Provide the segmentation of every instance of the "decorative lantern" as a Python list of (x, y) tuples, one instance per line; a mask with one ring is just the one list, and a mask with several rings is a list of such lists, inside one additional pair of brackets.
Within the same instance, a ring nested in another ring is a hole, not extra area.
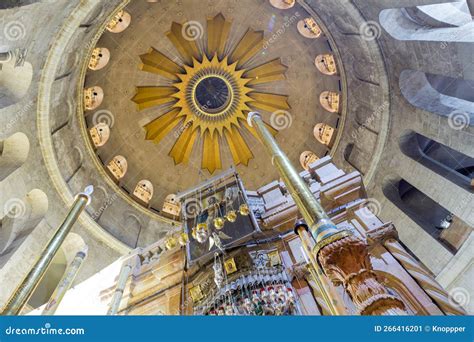
[(225, 216), (225, 219), (230, 222), (232, 223), (236, 221), (237, 217), (237, 214), (235, 210), (230, 210), (230, 212), (229, 210)]
[(218, 230), (222, 229), (224, 226), (225, 221), (224, 218), (220, 217), (216, 217), (215, 219), (214, 217), (213, 223), (214, 227)]
[(248, 205), (245, 203), (244, 203), (239, 206), (239, 211), (241, 215), (245, 216), (249, 215), (250, 211)]

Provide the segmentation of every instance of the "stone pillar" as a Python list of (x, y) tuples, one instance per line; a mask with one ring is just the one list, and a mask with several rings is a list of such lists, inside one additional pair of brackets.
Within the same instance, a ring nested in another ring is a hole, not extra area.
[(269, 131), (258, 113), (253, 112), (248, 115), (248, 122), (250, 126), (254, 127), (260, 140), (272, 158), (272, 163), (279, 173), (303, 217), (309, 226), (316, 244), (313, 250), (314, 259), (318, 261), (324, 272), (336, 286), (342, 284), (351, 297), (361, 315), (402, 315), (406, 314), (404, 303), (399, 299), (389, 294), (387, 290), (378, 280), (372, 269), (367, 246), (364, 241), (347, 230), (340, 229), (331, 221), (322, 207), (279, 146)]
[(79, 271), (81, 267), (83, 262), (87, 256), (86, 251), (79, 251), (75, 257), (66, 270), (58, 285), (51, 296), (45, 308), (42, 313), (42, 315), (53, 315), (56, 311), (64, 296), (71, 286)]
[(131, 259), (125, 261), (120, 270), (115, 290), (114, 290), (107, 315), (117, 315), (123, 295), (127, 282), (132, 270), (132, 266)]
[(28, 137), (24, 133), (18, 132), (0, 142), (0, 181), (4, 180), (7, 177), (17, 169), (24, 164), (28, 156), (30, 146)]
[(393, 238), (389, 238), (382, 243), (393, 256), (405, 269), (441, 310), (448, 315), (466, 315), (466, 313), (461, 306), (457, 306), (450, 298), (448, 293), (443, 288), (427, 270), (416, 259), (412, 257), (398, 241)]

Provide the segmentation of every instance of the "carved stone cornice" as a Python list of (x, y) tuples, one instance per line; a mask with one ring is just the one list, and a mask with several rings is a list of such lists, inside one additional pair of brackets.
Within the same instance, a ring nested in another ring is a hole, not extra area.
[(370, 231), (366, 232), (366, 236), (368, 245), (371, 246), (375, 244), (383, 244), (386, 240), (391, 239), (399, 240), (398, 239), (398, 233), (394, 225), (390, 222), (389, 222), (380, 227)]

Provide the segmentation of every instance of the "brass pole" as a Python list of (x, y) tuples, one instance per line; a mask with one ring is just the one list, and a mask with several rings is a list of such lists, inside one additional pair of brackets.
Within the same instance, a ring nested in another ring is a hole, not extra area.
[(73, 260), (70, 264), (64, 275), (61, 279), (58, 285), (51, 296), (45, 308), (42, 313), (42, 315), (53, 315), (56, 311), (59, 305), (67, 292), (71, 286), (79, 271), (81, 267), (83, 262), (87, 255), (85, 251), (78, 251)]
[(88, 186), (83, 192), (78, 194), (69, 212), (61, 225), (56, 231), (37, 261), (21, 283), (9, 299), (2, 312), (3, 315), (18, 315), (26, 304), (37, 286), (46, 272), (51, 262), (61, 246), (79, 216), (84, 209), (90, 202), (93, 186)]
[(293, 166), (287, 156), (281, 149), (265, 125), (259, 113), (255, 112), (251, 112), (248, 116), (248, 124), (253, 127), (272, 158), (272, 163), (277, 169), (290, 194), (294, 200), (306, 223), (309, 227), (314, 239), (318, 243), (334, 235), (343, 233), (347, 234), (347, 232), (338, 228), (330, 219), (313, 194), (307, 185)]
[[(259, 113), (251, 112), (248, 116), (248, 124), (254, 128), (261, 141), (272, 157), (272, 163), (277, 169), (289, 192), (307, 224), (316, 243), (336, 235), (343, 235), (348, 234), (344, 231), (340, 231), (330, 219), (290, 161), (286, 155), (279, 147), (272, 135), (266, 127)], [(309, 257), (316, 274), (315, 280), (320, 289), (322, 295), (332, 314), (342, 314), (340, 306), (343, 303), (334, 304), (330, 297), (328, 289), (324, 284), (323, 273), (319, 264), (315, 259), (312, 254), (301, 228), (295, 231), (300, 237), (306, 253)]]

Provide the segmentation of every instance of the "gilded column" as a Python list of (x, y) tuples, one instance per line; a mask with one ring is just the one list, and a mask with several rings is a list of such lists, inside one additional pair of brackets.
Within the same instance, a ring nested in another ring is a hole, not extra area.
[(65, 273), (61, 279), (58, 285), (51, 296), (51, 297), (41, 315), (53, 315), (56, 311), (64, 296), (71, 286), (79, 271), (86, 256), (87, 251), (79, 251), (73, 260), (68, 267)]
[(90, 185), (81, 193), (77, 195), (69, 212), (64, 220), (51, 239), (30, 271), (9, 299), (2, 312), (3, 315), (18, 315), (22, 309), (26, 304), (46, 272), (54, 257), (72, 228), (77, 219), (84, 209), (91, 201), (91, 195), (94, 188)]
[(335, 285), (343, 285), (351, 297), (361, 315), (401, 315), (406, 314), (404, 303), (399, 299), (389, 294), (387, 290), (378, 280), (372, 269), (367, 246), (363, 240), (346, 230), (339, 229), (330, 219), (280, 147), (266, 127), (258, 112), (251, 112), (248, 117), (248, 122), (250, 126), (254, 127), (260, 139), (272, 157), (272, 163), (276, 168), (310, 229), (316, 244), (313, 250), (314, 258)]

